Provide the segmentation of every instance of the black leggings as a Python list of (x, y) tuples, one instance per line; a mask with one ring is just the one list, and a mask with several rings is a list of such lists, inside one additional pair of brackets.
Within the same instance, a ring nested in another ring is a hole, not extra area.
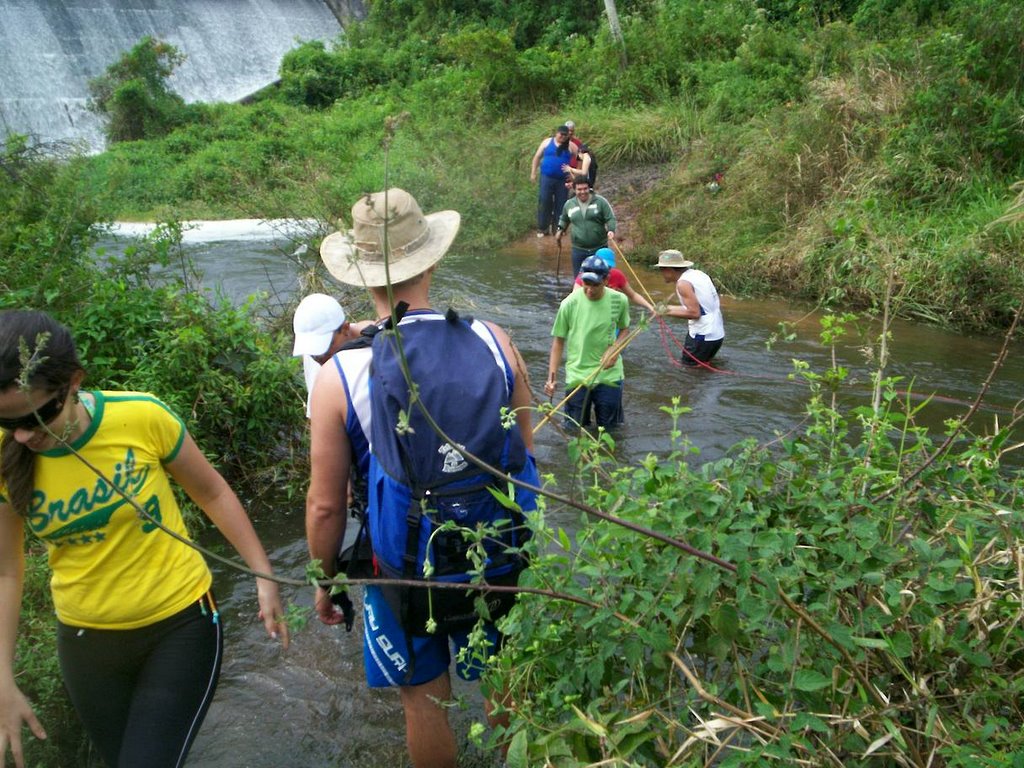
[(99, 630), (74, 627), (57, 622), (58, 655), (65, 686), (91, 740), (111, 768), (177, 768), (182, 765), (209, 707), (219, 677), (223, 645), (222, 626), (214, 620), (204, 597), (202, 610), (197, 604), (155, 624), (132, 630)]

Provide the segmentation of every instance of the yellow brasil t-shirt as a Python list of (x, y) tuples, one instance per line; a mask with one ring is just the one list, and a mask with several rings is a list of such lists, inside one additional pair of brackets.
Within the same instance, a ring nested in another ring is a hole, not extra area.
[(94, 391), (95, 408), (90, 427), (71, 446), (103, 473), (103, 480), (69, 450), (62, 446), (39, 454), (36, 459), (35, 487), (26, 526), (47, 545), (52, 572), (51, 589), (58, 618), (66, 624), (96, 629), (129, 629), (145, 626), (175, 614), (197, 600), (209, 589), (213, 577), (200, 553), (172, 537), (137, 512), (114, 487), (126, 492), (147, 512), (169, 529), (187, 537), (187, 532), (163, 464), (175, 458), (187, 433), (182, 420), (161, 401), (146, 393)]

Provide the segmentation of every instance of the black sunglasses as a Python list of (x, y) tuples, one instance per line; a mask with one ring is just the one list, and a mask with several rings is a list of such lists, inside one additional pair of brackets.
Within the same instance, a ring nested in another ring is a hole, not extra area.
[(50, 423), (63, 411), (68, 390), (63, 389), (54, 397), (40, 405), (32, 412), (20, 417), (12, 418), (0, 418), (0, 429), (10, 432), (20, 429), (33, 430)]

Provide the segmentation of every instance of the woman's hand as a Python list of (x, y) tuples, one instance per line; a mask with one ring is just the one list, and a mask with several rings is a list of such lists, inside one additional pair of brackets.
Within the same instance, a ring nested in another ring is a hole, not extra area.
[(287, 649), (289, 645), (289, 635), (279, 595), (278, 587), (275, 582), (264, 579), (257, 578), (257, 594), (259, 606), (259, 617), (263, 622), (268, 635), (273, 639), (280, 638), (283, 648)]
[(24, 759), (21, 738), (21, 731), (23, 723), (28, 725), (37, 739), (47, 739), (47, 734), (36, 717), (28, 700), (12, 681), (0, 687), (0, 764), (6, 765), (6, 753), (9, 748), (14, 760), (16, 768), (24, 768)]

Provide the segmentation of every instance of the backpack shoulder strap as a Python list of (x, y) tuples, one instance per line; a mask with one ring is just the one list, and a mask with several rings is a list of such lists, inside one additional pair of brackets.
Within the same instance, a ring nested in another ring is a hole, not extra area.
[(339, 351), (343, 350), (364, 348), (372, 346), (374, 338), (380, 331), (390, 329), (392, 326), (393, 319), (400, 323), (409, 307), (407, 302), (401, 301), (396, 304), (393, 315), (389, 316), (383, 320), (367, 326), (361, 330), (358, 337), (347, 342), (341, 347)]

